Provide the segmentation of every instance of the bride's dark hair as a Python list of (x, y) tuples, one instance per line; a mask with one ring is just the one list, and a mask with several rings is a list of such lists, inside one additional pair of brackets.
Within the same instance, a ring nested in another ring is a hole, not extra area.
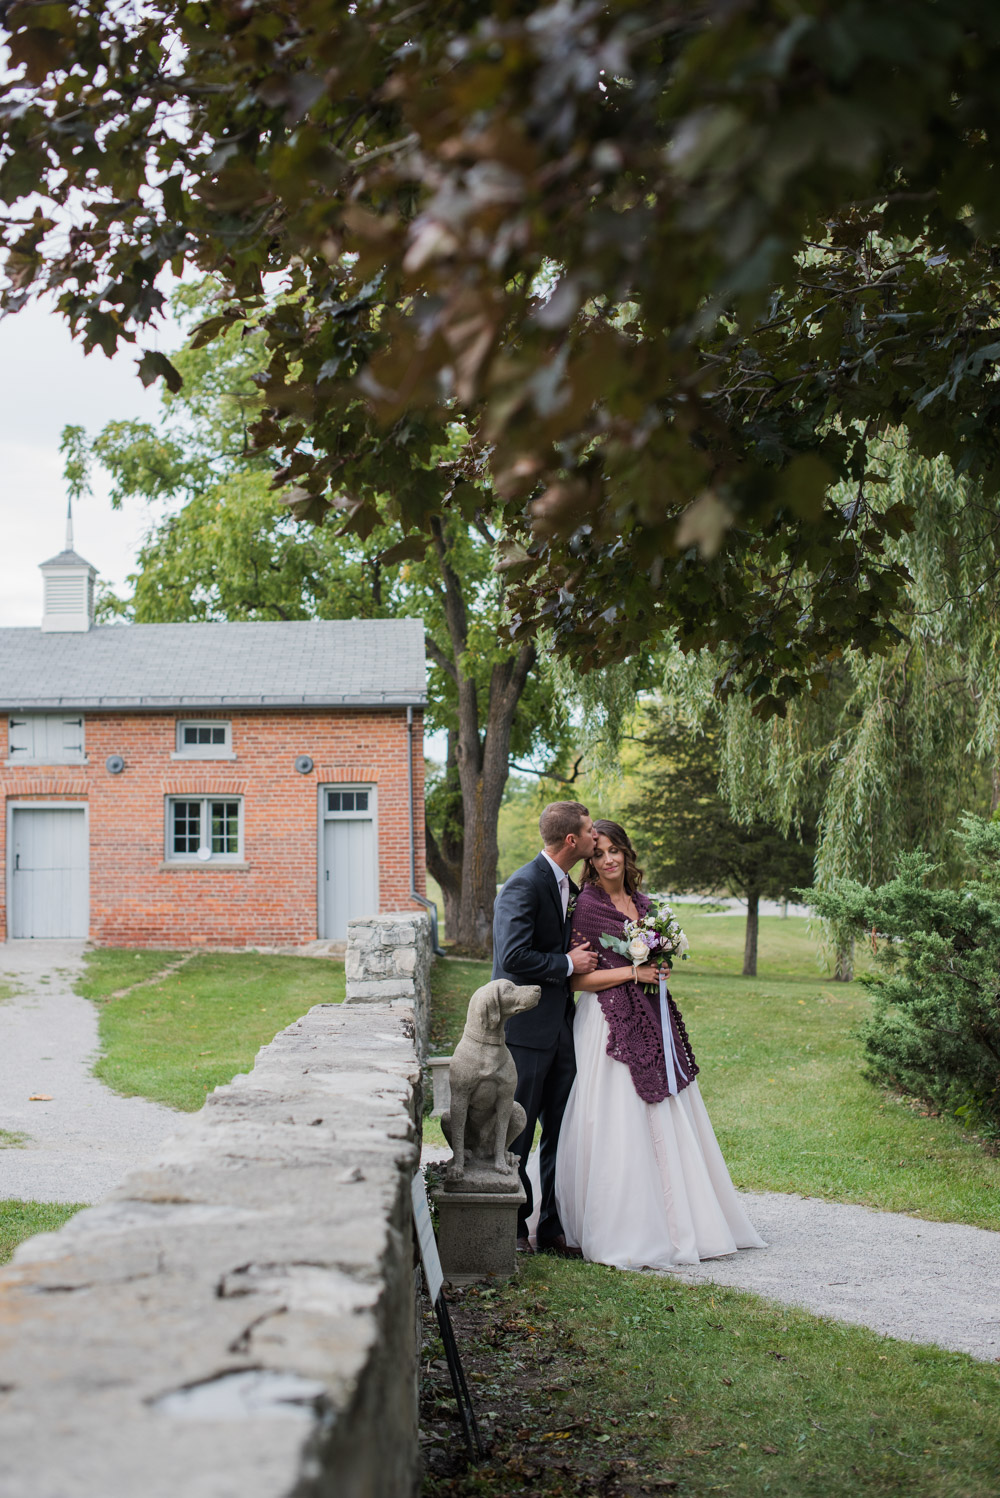
[[(638, 866), (635, 850), (627, 834), (622, 826), (609, 820), (594, 820), (593, 829), (595, 839), (603, 834), (616, 849), (624, 855), (624, 882), (627, 893), (634, 894), (640, 889), (644, 877), (643, 872)], [(584, 882), (597, 884), (599, 876), (593, 866), (592, 857), (585, 860)]]

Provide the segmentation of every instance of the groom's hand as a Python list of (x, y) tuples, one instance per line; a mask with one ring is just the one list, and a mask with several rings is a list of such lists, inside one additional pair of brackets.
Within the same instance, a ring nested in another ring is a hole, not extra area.
[(569, 954), (572, 961), (574, 973), (587, 974), (595, 970), (599, 962), (598, 954), (591, 949), (589, 942), (585, 942), (572, 948)]

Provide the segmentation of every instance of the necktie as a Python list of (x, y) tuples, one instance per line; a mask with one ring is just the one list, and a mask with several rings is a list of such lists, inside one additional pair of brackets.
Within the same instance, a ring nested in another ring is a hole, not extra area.
[(563, 916), (565, 920), (568, 907), (569, 895), (569, 882), (567, 874), (563, 874), (559, 881), (560, 896)]

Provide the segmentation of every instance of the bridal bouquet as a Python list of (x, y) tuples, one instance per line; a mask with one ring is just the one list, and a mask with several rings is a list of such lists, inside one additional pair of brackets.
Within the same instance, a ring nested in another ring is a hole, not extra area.
[(658, 964), (668, 964), (676, 957), (687, 961), (689, 942), (674, 915), (668, 901), (653, 899), (645, 916), (637, 920), (624, 921), (622, 938), (605, 934), (600, 937), (601, 945), (618, 953), (640, 966), (650, 960)]

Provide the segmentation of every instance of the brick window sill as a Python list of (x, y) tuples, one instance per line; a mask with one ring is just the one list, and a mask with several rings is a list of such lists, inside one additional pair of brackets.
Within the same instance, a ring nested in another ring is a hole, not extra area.
[(226, 871), (246, 872), (252, 866), (246, 861), (200, 860), (185, 861), (181, 860), (163, 861), (158, 867), (158, 872), (185, 872), (216, 873)]

